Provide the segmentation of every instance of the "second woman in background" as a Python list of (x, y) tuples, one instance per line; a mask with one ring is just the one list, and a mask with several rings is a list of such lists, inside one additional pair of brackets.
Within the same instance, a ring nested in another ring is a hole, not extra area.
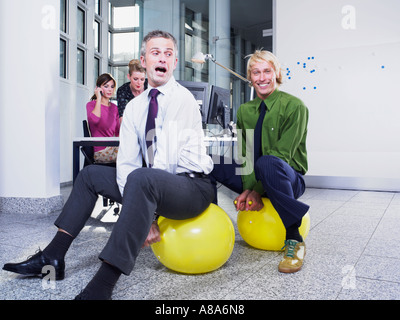
[[(87, 118), (92, 137), (118, 137), (120, 129), (120, 122), (119, 118), (118, 107), (109, 100), (114, 94), (116, 86), (116, 82), (110, 74), (106, 73), (99, 76), (97, 80), (95, 92), (90, 102), (88, 102), (86, 107), (87, 111)], [(107, 163), (111, 163), (116, 161), (118, 151), (118, 147), (101, 147), (94, 146), (94, 158), (95, 162)]]
[(127, 103), (147, 89), (147, 82), (145, 69), (142, 66), (140, 61), (136, 59), (129, 61), (129, 72), (127, 76), (129, 82), (127, 82), (118, 88), (117, 95), (118, 109), (121, 122), (123, 115)]

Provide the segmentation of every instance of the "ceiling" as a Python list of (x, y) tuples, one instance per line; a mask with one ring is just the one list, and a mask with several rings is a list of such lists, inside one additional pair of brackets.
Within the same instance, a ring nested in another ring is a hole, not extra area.
[(135, 5), (135, 0), (109, 0), (110, 3), (115, 7), (120, 7), (131, 6)]
[[(273, 24), (272, 1), (274, 0), (230, 0), (231, 4), (231, 24), (233, 28), (241, 31), (243, 38), (252, 42), (258, 48), (272, 49), (272, 37), (263, 37), (262, 32), (265, 29), (271, 29)], [(187, 7), (196, 12), (203, 13), (207, 18), (209, 10), (209, 0), (181, 0)], [(109, 0), (114, 6), (125, 6), (134, 4), (136, 0)]]
[[(231, 0), (231, 24), (233, 28), (240, 29), (244, 38), (250, 41), (258, 47), (267, 49), (272, 46), (272, 41), (271, 37), (263, 37), (262, 32), (265, 29), (271, 29), (273, 24), (272, 0)], [(206, 16), (208, 16), (209, 8), (209, 0), (182, 0), (188, 8), (196, 12), (202, 13)]]

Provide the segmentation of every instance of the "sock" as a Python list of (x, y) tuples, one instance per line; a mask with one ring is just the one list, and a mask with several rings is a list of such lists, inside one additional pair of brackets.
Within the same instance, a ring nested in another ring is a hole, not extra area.
[(287, 228), (286, 229), (286, 240), (290, 240), (288, 239), (295, 240), (301, 242), (303, 242), (303, 239), (299, 232), (299, 227), (296, 225), (298, 224), (295, 224)]
[(46, 257), (50, 258), (59, 259), (64, 259), (65, 256), (74, 238), (64, 232), (58, 231), (53, 239), (49, 244), (43, 251), (43, 253)]
[(103, 261), (101, 266), (93, 278), (86, 287), (84, 291), (86, 292), (86, 299), (91, 300), (106, 300), (110, 299), (115, 285), (119, 278), (122, 273), (119, 269)]

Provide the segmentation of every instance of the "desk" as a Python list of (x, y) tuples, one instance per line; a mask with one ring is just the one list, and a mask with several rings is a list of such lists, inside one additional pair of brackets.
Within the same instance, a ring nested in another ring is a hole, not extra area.
[(78, 137), (73, 139), (73, 182), (75, 182), (76, 177), (80, 170), (80, 147), (85, 146), (119, 146), (119, 137)]
[[(80, 147), (85, 146), (119, 146), (119, 137), (77, 137), (73, 139), (73, 182), (74, 182), (79, 172), (80, 168)], [(215, 143), (232, 143), (232, 145), (237, 141), (237, 137), (220, 136), (222, 137), (216, 136), (206, 136), (204, 139), (205, 143), (209, 146)]]

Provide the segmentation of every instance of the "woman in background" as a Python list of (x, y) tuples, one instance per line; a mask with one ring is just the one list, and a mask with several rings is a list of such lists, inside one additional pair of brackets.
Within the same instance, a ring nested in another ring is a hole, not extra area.
[(118, 88), (117, 93), (117, 99), (120, 121), (122, 121), (124, 111), (127, 103), (147, 89), (147, 85), (146, 72), (142, 66), (140, 61), (136, 59), (129, 61), (129, 72), (127, 76), (129, 82), (127, 82)]
[[(110, 74), (106, 73), (98, 77), (94, 94), (90, 102), (86, 104), (88, 122), (92, 137), (119, 137), (120, 125), (118, 107), (109, 100), (114, 94), (116, 86), (116, 81)], [(118, 147), (110, 147), (94, 146), (94, 158), (95, 162), (106, 163), (111, 163), (116, 161), (118, 151)]]

